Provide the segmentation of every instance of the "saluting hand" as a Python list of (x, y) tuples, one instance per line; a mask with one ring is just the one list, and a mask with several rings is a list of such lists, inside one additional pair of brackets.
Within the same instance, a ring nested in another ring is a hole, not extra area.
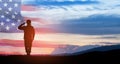
[(26, 24), (24, 23), (20, 24), (22, 25)]

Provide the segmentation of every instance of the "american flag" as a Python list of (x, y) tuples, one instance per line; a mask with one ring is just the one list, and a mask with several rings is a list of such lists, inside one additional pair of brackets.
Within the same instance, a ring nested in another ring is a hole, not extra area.
[(15, 31), (13, 32), (17, 31), (17, 27), (19, 23), (20, 24), (23, 20), (23, 17), (21, 15), (21, 0), (0, 0), (0, 32), (11, 32)]
[[(20, 25), (22, 23), (27, 19), (29, 19), (33, 21), (38, 21), (37, 24), (40, 22), (41, 24), (41, 22), (44, 23), (44, 21), (42, 19), (38, 18), (34, 18), (26, 16), (22, 16), (21, 11), (34, 11), (34, 9), (35, 7), (28, 5), (23, 5), (21, 2), (21, 0), (0, 0), (0, 48), (1, 48), (0, 50), (0, 54), (25, 54), (24, 44), (23, 39), (23, 32), (19, 30), (18, 29), (18, 25)], [(41, 53), (39, 54), (43, 53), (42, 54), (46, 53), (44, 54), (48, 53), (47, 54), (51, 53), (51, 52), (56, 45), (53, 45), (49, 46), (49, 44), (45, 44), (39, 43), (40, 41), (35, 40), (34, 43), (33, 47), (34, 46), (35, 48), (33, 49), (36, 50), (32, 53), (35, 54), (37, 53), (38, 54)], [(46, 47), (48, 48), (43, 48)], [(40, 50), (42, 51), (37, 51)], [(44, 43), (46, 43), (45, 41)]]

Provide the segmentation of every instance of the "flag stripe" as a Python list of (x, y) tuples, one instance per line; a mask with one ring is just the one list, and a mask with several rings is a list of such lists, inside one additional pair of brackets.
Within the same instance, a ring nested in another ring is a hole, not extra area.
[(22, 5), (21, 8), (22, 11), (36, 11), (36, 7), (32, 6)]

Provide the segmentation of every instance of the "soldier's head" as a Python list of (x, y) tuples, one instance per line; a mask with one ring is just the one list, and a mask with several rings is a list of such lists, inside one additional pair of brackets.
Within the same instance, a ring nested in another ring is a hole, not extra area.
[(28, 20), (26, 21), (27, 25), (31, 25), (31, 20)]

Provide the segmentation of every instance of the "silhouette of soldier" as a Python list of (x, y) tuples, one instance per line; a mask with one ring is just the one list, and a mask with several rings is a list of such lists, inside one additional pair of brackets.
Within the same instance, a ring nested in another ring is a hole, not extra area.
[(32, 26), (31, 25), (31, 20), (28, 20), (26, 21), (27, 25), (26, 27), (24, 22), (23, 24), (22, 22), (22, 24), (18, 26), (18, 30), (19, 29), (24, 31), (24, 42), (25, 48), (27, 55), (30, 55), (31, 51), (32, 43), (34, 39), (35, 33), (34, 27)]

